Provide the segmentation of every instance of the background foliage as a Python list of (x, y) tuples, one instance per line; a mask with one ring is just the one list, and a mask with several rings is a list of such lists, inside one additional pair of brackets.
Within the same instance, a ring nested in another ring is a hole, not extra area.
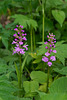
[[(67, 72), (67, 19), (67, 0), (0, 0), (0, 100), (44, 100), (67, 100), (67, 76), (66, 78)], [(23, 71), (22, 76), (23, 77), (22, 82), (23, 86), (22, 90), (19, 90), (18, 85), (17, 78), (16, 70), (18, 70), (14, 68), (16, 67), (15, 62), (17, 65), (19, 70), (19, 64), (18, 59), (20, 58), (16, 55), (12, 55), (12, 53), (13, 45), (11, 44), (13, 40), (14, 29), (16, 25), (17, 24), (21, 24), (27, 33), (27, 40), (29, 47), (28, 51), (25, 56), (22, 56), (22, 67)], [(57, 41), (57, 43), (55, 44), (57, 52), (56, 57), (57, 58), (56, 62), (54, 62), (52, 67), (50, 68), (49, 87), (49, 93), (46, 93), (47, 79), (47, 64), (43, 62), (42, 61), (42, 55), (46, 52), (44, 42), (45, 41), (47, 40), (47, 36), (49, 32), (55, 34)], [(18, 91), (20, 91), (20, 92), (22, 96), (23, 97), (19, 98)]]

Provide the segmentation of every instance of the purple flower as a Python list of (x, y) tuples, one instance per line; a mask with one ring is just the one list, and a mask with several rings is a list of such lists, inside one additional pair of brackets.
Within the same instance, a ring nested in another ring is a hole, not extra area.
[(51, 43), (50, 46), (51, 47), (52, 47)]
[(24, 49), (20, 49), (20, 54), (24, 54), (25, 53)]
[(48, 42), (47, 41), (43, 44), (47, 44)]
[(56, 41), (53, 42), (56, 43)]
[(17, 34), (12, 35), (15, 37), (16, 35)]
[(25, 34), (22, 34), (23, 37)]
[(54, 40), (56, 40), (55, 38)]
[(16, 28), (13, 30), (17, 31), (19, 29)]
[(47, 40), (50, 41), (50, 39)]
[(20, 41), (19, 44), (22, 45), (24, 43)]
[(48, 56), (51, 54), (47, 52), (46, 51), (45, 55)]
[(50, 36), (50, 33), (49, 34)]
[(47, 45), (45, 48), (48, 49)]
[(13, 41), (12, 44), (16, 44), (18, 42)]
[(47, 38), (49, 38), (49, 35), (47, 35)]
[(25, 33), (24, 35), (26, 36), (28, 34)]
[(24, 27), (20, 25), (21, 29), (22, 28)]
[[(20, 25), (20, 26), (16, 25), (17, 28), (14, 29), (15, 31), (17, 31), (17, 34), (15, 34), (13, 35), (15, 37), (15, 41), (12, 42), (12, 44), (15, 44), (16, 46), (14, 47), (13, 54), (17, 53), (17, 54), (24, 54), (26, 52), (24, 51), (25, 49), (28, 50), (28, 47), (27, 47), (28, 45), (26, 45), (24, 44), (25, 42), (23, 42), (25, 40), (25, 41), (28, 40), (26, 39), (25, 35), (28, 35), (25, 33), (25, 34), (22, 34), (22, 32), (24, 32), (24, 30), (22, 30), (23, 26)], [(21, 32), (21, 31), (23, 31)], [(19, 28), (18, 27), (19, 27)], [(17, 30), (18, 30), (18, 31)]]
[(57, 51), (55, 50), (52, 51), (55, 53), (57, 53)]
[(19, 45), (20, 44), (16, 44), (17, 48)]
[(51, 56), (50, 59), (50, 60), (55, 61), (56, 61), (56, 60), (55, 56)]
[(52, 37), (50, 37), (54, 40), (54, 36), (53, 39)]
[(13, 50), (13, 54), (12, 54), (13, 56), (16, 52), (17, 51)]
[(23, 47), (27, 49), (25, 50), (28, 50), (27, 46), (29, 45), (24, 45)]
[(24, 32), (24, 30), (21, 30), (21, 32)]
[(43, 56), (42, 61), (46, 62), (50, 61), (49, 60), (47, 57)]
[(16, 52), (19, 53), (20, 49), (20, 47), (15, 47)]
[(21, 37), (18, 38), (21, 39)]
[(27, 40), (26, 37), (21, 38), (26, 41)]
[(53, 44), (55, 42), (52, 41), (51, 43)]
[(17, 39), (14, 40), (17, 41)]
[(53, 44), (52, 44), (53, 46), (55, 45)]
[(50, 49), (50, 54), (52, 51), (52, 49)]
[(17, 33), (20, 34), (20, 32)]
[[(42, 61), (47, 62), (48, 66), (51, 66), (52, 65), (52, 62), (51, 61), (56, 61), (56, 59), (55, 56), (51, 56), (51, 53), (53, 52), (56, 53), (57, 52), (56, 50), (51, 50), (56, 47), (55, 46), (54, 43), (56, 43), (56, 41), (55, 40), (57, 40), (54, 38), (55, 37), (55, 35), (53, 35), (53, 33), (52, 33), (51, 34), (49, 33), (49, 35), (47, 35), (47, 38), (48, 38), (48, 42), (47, 41), (44, 44), (47, 44), (47, 46), (45, 47), (47, 49), (47, 52), (45, 53), (46, 57), (44, 55), (42, 59)], [(52, 60), (50, 61), (50, 60)]]
[(49, 36), (53, 36), (55, 35), (51, 35)]
[(47, 63), (49, 67), (52, 65), (52, 62), (49, 62)]
[(54, 46), (53, 46), (54, 48), (56, 47)]
[(15, 26), (18, 27), (18, 25)]

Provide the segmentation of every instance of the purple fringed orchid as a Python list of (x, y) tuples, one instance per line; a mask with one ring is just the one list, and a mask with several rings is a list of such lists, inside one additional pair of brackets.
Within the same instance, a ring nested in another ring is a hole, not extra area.
[(54, 39), (55, 35), (54, 36), (52, 32), (50, 35), (50, 32), (48, 36), (47, 34), (48, 42), (47, 41), (43, 44), (48, 45), (44, 48), (47, 49), (47, 53), (46, 51), (45, 56), (43, 56), (42, 61), (47, 62), (47, 64), (50, 68), (52, 64), (52, 61), (56, 61), (56, 60), (55, 56), (51, 56), (52, 51), (53, 53), (57, 53), (57, 51), (52, 49), (55, 48), (54, 42), (55, 43), (56, 43), (56, 39), (55, 38)]
[(17, 53), (18, 54), (25, 54), (25, 50), (28, 50), (28, 46), (27, 48), (28, 45), (25, 45), (25, 41), (27, 41), (26, 37), (24, 37), (28, 34), (25, 33), (24, 35), (24, 30), (22, 28), (24, 27), (20, 25), (21, 26), (16, 25), (17, 28), (16, 28), (13, 30), (17, 32), (13, 35), (15, 37), (14, 41), (11, 43), (17, 45), (14, 47), (13, 54)]

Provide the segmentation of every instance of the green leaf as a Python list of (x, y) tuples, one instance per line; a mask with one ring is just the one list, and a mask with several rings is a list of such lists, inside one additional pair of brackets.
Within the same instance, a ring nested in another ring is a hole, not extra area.
[(67, 77), (62, 77), (54, 81), (51, 85), (49, 89), (50, 93), (67, 93)]
[(38, 91), (39, 85), (37, 81), (24, 81), (23, 84), (24, 89), (26, 93), (36, 92), (37, 89)]
[[(44, 31), (46, 32), (52, 30), (54, 28), (53, 23), (51, 20), (45, 17), (44, 26)], [(43, 26), (41, 20), (39, 23), (40, 26), (39, 27), (40, 32), (42, 33), (42, 28)]]
[(5, 80), (2, 80), (1, 78), (0, 83), (0, 97), (4, 100), (9, 100), (7, 99), (13, 100), (17, 98), (14, 96), (13, 97), (13, 93), (17, 91), (18, 89), (13, 86), (9, 81)]
[(3, 28), (2, 24), (0, 24), (0, 28)]
[(35, 100), (67, 100), (67, 94), (63, 93), (55, 93), (51, 94), (53, 93), (47, 94), (43, 92), (38, 92), (39, 94), (39, 96), (36, 96)]
[(8, 68), (9, 67), (5, 64), (4, 63), (0, 64), (0, 74), (5, 74), (7, 72)]
[(47, 74), (43, 73), (45, 72), (39, 71), (32, 71), (30, 75), (31, 79), (37, 81), (37, 82), (42, 84), (46, 82), (47, 80)]
[(63, 11), (59, 10), (52, 10), (52, 14), (56, 21), (62, 26), (63, 23), (65, 19), (65, 13)]
[(63, 0), (47, 0), (46, 2), (47, 6), (53, 8), (51, 7), (55, 7), (63, 4)]
[(10, 17), (15, 18), (14, 23), (19, 23), (21, 26), (22, 24), (24, 28), (27, 28), (27, 24), (30, 28), (31, 24), (36, 31), (37, 26), (38, 26), (36, 21), (24, 15), (18, 14), (14, 14), (16, 15)]
[(27, 59), (28, 55), (27, 55), (24, 60), (22, 64), (22, 72), (24, 67), (24, 66)]
[(63, 75), (67, 75), (67, 67), (63, 67), (62, 69), (56, 68), (53, 69), (54, 71)]
[(47, 83), (42, 84), (44, 85), (40, 85), (39, 90), (39, 91), (46, 92), (47, 88)]
[(2, 41), (3, 43), (7, 50), (8, 48), (8, 39), (2, 36)]
[(61, 42), (57, 42), (55, 46), (57, 47), (55, 48), (57, 52), (56, 55), (58, 59), (59, 57), (59, 59), (63, 64), (64, 66), (65, 64), (65, 58), (67, 58), (67, 44), (62, 44), (65, 42), (63, 41), (59, 41)]
[(40, 56), (37, 56), (36, 60), (33, 61), (34, 65), (36, 63), (38, 63), (42, 61), (42, 56), (38, 55)]
[(15, 62), (15, 67), (17, 75), (18, 80), (19, 82), (20, 78), (19, 80), (20, 76), (19, 70)]
[(43, 45), (39, 46), (37, 55), (41, 55), (45, 53), (47, 50), (45, 49), (46, 45), (44, 43), (40, 43)]
[(31, 100), (33, 99), (27, 98), (19, 98), (16, 100)]
[(53, 32), (55, 36), (56, 39), (60, 39), (61, 35), (60, 31), (57, 30)]

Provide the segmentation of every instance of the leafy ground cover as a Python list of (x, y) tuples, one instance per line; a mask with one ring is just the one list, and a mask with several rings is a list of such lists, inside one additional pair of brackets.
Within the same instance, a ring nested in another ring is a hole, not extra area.
[(0, 0), (0, 100), (48, 100), (67, 100), (67, 19), (67, 0), (7, 0)]

